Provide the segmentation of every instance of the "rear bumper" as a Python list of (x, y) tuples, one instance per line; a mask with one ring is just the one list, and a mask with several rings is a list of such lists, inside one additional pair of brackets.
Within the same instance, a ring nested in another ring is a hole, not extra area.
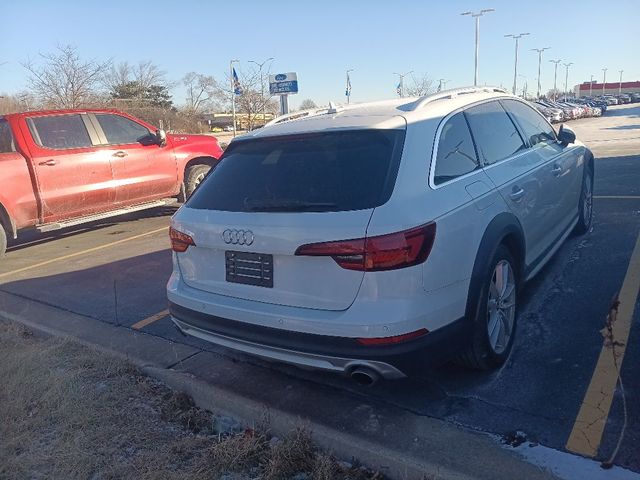
[(420, 338), (396, 345), (380, 346), (365, 346), (358, 343), (355, 338), (339, 337), (297, 332), (236, 321), (201, 312), (170, 302), (169, 309), (173, 322), (183, 332), (221, 346), (240, 351), (269, 360), (287, 363), (301, 367), (329, 371), (349, 375), (356, 367), (367, 367), (377, 372), (382, 378), (395, 379), (410, 375), (447, 360), (468, 343), (470, 327), (467, 321), (460, 319), (431, 332)]

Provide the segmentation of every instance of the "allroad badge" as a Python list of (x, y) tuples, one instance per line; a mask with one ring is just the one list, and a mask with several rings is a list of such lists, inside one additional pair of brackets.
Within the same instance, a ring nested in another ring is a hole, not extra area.
[(251, 230), (233, 229), (226, 229), (222, 234), (222, 238), (226, 244), (239, 245), (249, 245), (253, 244), (254, 240), (254, 235)]

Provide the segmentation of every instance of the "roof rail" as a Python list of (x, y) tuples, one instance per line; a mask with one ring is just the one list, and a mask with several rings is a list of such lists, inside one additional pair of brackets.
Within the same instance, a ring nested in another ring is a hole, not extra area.
[(345, 107), (341, 105), (337, 105), (332, 102), (328, 102), (330, 106), (326, 107), (294, 112), (277, 117), (264, 125), (266, 127), (278, 124), (285, 122), (313, 116), (328, 114), (335, 114), (345, 109)]
[(445, 99), (452, 99), (460, 95), (485, 92), (488, 93), (509, 93), (505, 89), (497, 87), (463, 87), (461, 88), (451, 89), (424, 96), (416, 100), (412, 109), (414, 111), (434, 101)]

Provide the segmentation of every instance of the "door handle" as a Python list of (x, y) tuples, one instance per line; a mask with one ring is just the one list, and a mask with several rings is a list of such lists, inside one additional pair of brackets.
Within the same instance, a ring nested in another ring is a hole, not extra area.
[(58, 162), (54, 159), (50, 159), (45, 161), (39, 162), (38, 166), (39, 165), (44, 166), (55, 166)]
[(525, 194), (525, 190), (519, 187), (514, 187), (512, 192), (509, 197), (514, 201), (516, 202), (521, 201)]
[(555, 165), (553, 169), (551, 171), (552, 174), (557, 177), (561, 174), (563, 170), (561, 166)]
[(114, 157), (122, 158), (127, 156), (127, 153), (123, 151), (118, 151), (113, 154)]

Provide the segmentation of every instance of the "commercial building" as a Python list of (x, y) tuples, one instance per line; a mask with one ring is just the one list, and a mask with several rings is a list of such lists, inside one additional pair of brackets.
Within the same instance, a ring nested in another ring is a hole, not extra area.
[[(640, 92), (640, 81), (634, 81), (630, 82), (608, 82), (604, 84), (604, 94), (612, 94), (616, 95), (619, 93), (629, 93)], [(588, 96), (590, 91), (590, 83), (592, 95), (603, 95), (603, 84), (599, 83), (586, 81), (574, 87), (574, 93), (578, 96)]]

